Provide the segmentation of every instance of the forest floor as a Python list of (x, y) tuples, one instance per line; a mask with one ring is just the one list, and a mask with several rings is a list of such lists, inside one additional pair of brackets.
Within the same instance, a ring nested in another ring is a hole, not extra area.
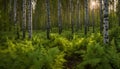
[(0, 69), (120, 69), (120, 35), (119, 28), (115, 28), (115, 29), (110, 30), (110, 36), (109, 34), (110, 39), (110, 43), (107, 45), (104, 44), (102, 35), (96, 31), (97, 32), (93, 33), (89, 32), (87, 36), (84, 35), (84, 33), (79, 33), (80, 31), (76, 32), (78, 33), (71, 34), (71, 31), (63, 31), (63, 32), (60, 36), (55, 30), (55, 32), (53, 31), (50, 35), (50, 39), (49, 41), (46, 37), (46, 32), (41, 31), (37, 31), (33, 33), (33, 38), (30, 40), (29, 40), (26, 35), (26, 39), (23, 40), (21, 36), (23, 35), (20, 32), (20, 38), (18, 39), (16, 39), (16, 34), (15, 36), (14, 32), (4, 32), (0, 33)]

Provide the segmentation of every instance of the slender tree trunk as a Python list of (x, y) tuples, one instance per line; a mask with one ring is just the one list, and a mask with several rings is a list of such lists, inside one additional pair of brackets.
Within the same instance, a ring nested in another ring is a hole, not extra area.
[(72, 35), (74, 32), (74, 26), (73, 17), (72, 19), (73, 15), (72, 17), (73, 11), (73, 6), (72, 1), (74, 0), (70, 0), (70, 15), (71, 25)]
[[(120, 0), (118, 0), (118, 18), (120, 18)], [(120, 26), (120, 19), (119, 20), (118, 19), (119, 23), (118, 25)]]
[[(4, 10), (3, 8), (4, 12), (5, 17), (7, 14), (7, 0), (4, 0), (3, 2), (4, 6)], [(6, 22), (5, 23), (6, 19), (4, 16), (4, 19), (3, 17), (4, 21), (3, 28), (4, 26), (3, 31), (7, 31)]]
[[(22, 8), (18, 7), (17, 14), (17, 39), (21, 38), (20, 37), (20, 28), (21, 24), (20, 26), (21, 20), (21, 9)], [(19, 2), (19, 1), (18, 0), (18, 2)], [(18, 6), (19, 6), (19, 5), (18, 4)]]
[(23, 40), (26, 36), (26, 0), (23, 0), (23, 19), (22, 26), (23, 36)]
[(15, 29), (16, 31), (16, 27), (17, 23), (16, 24), (17, 20), (17, 0), (14, 0), (14, 23)]
[(92, 21), (93, 33), (95, 32), (95, 28), (94, 30), (95, 25), (95, 21), (94, 16), (95, 18), (94, 13), (94, 7), (92, 10)]
[(89, 16), (90, 18), (89, 14), (90, 8), (89, 9), (90, 3), (89, 5), (90, 0), (87, 0), (87, 21), (88, 19), (87, 24), (87, 29), (89, 32), (90, 23)]
[(103, 15), (102, 4), (102, 0), (100, 0), (100, 32), (102, 35), (103, 25)]
[(103, 23), (104, 29), (103, 33), (104, 32), (103, 34), (104, 38), (104, 42), (105, 44), (109, 43), (108, 31), (109, 27), (109, 23), (108, 10), (108, 0), (104, 0), (104, 14), (103, 12), (104, 16), (104, 20), (103, 18), (104, 25)]
[(87, 31), (88, 19), (88, 0), (84, 0), (85, 4), (84, 8), (85, 6), (85, 19), (84, 28), (85, 32), (84, 30), (85, 33), (83, 34), (87, 35)]
[(13, 30), (12, 29), (12, 25), (14, 24), (10, 24), (12, 23), (12, 0), (10, 0), (9, 9), (9, 22), (11, 22), (9, 24), (10, 28), (9, 26), (9, 31)]
[(28, 36), (30, 40), (32, 37), (32, 0), (29, 0), (28, 7)]
[(62, 24), (61, 11), (61, 0), (58, 0), (58, 21), (59, 33), (60, 35), (62, 32)]
[(77, 0), (77, 13), (76, 11), (77, 15), (76, 14), (77, 18), (77, 30), (76, 28), (77, 32), (80, 28), (80, 2), (81, 1)]
[[(70, 13), (70, 6), (68, 4), (67, 13), (67, 18), (64, 20), (69, 24), (66, 29), (69, 29), (70, 25), (69, 23), (71, 22)], [(66, 19), (69, 19), (69, 21), (66, 21)], [(67, 24), (64, 24), (64, 28), (65, 26)], [(63, 15), (63, 14), (62, 13), (62, 15)]]
[(17, 34), (17, 40), (19, 37), (18, 27), (17, 24), (18, 26), (17, 15), (17, 0), (14, 0), (14, 29), (16, 36)]
[(117, 9), (116, 6), (117, 0), (114, 0), (114, 12), (115, 22), (117, 26), (117, 21), (116, 10)]
[[(97, 7), (96, 10), (96, 18), (95, 16), (96, 19), (95, 24), (96, 22), (96, 26), (94, 27), (98, 26), (99, 22), (99, 16), (100, 18), (99, 13), (100, 9), (98, 9), (99, 7), (98, 2), (99, 4), (99, 0), (97, 0), (94, 2), (98, 5), (95, 6)], [(100, 25), (99, 24), (99, 26), (100, 26)]]
[(112, 9), (114, 7), (110, 6), (112, 5), (112, 1), (110, 0), (109, 3), (110, 7), (109, 8), (110, 17), (109, 28), (111, 28), (113, 20)]
[[(83, 7), (82, 10), (82, 17), (83, 19), (82, 20), (81, 27), (84, 27), (81, 29), (85, 29), (85, 11), (84, 13), (85, 9), (85, 5), (81, 6)], [(82, 23), (83, 23), (83, 24), (82, 25)]]
[[(114, 15), (115, 11), (114, 8), (115, 10), (115, 1), (113, 0), (113, 19), (114, 19), (115, 19), (115, 13)], [(115, 23), (116, 20), (115, 21), (113, 20), (115, 24), (116, 22)], [(112, 28), (112, 27), (111, 26), (111, 28)]]
[(46, 4), (47, 12), (47, 39), (50, 39), (50, 0), (46, 0)]

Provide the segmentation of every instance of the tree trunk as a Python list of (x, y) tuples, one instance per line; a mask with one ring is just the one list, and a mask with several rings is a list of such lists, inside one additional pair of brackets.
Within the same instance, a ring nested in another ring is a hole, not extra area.
[(23, 19), (22, 26), (23, 36), (23, 40), (26, 36), (26, 0), (23, 0)]
[(47, 12), (47, 39), (50, 39), (50, 0), (46, 0), (46, 4)]
[(94, 30), (95, 25), (95, 21), (94, 16), (95, 18), (94, 13), (94, 7), (92, 10), (92, 21), (93, 33), (95, 32), (95, 28)]
[(102, 4), (102, 0), (100, 0), (100, 32), (102, 35), (103, 25), (103, 15)]
[(104, 29), (103, 33), (104, 32), (103, 34), (104, 38), (104, 42), (105, 44), (109, 43), (108, 30), (109, 26), (109, 22), (108, 18), (109, 20), (108, 13), (108, 0), (104, 0), (104, 14), (103, 12), (104, 16), (103, 23), (104, 21), (103, 25)]
[(73, 11), (73, 6), (72, 1), (74, 0), (70, 0), (70, 19), (71, 21), (70, 20), (71, 24), (72, 35), (74, 32), (74, 26), (73, 17), (72, 19), (73, 15), (72, 17)]
[(16, 36), (17, 34), (17, 40), (19, 37), (18, 28), (17, 24), (18, 26), (17, 17), (17, 0), (14, 0), (14, 29)]
[(60, 35), (62, 32), (62, 24), (61, 11), (61, 0), (58, 0), (58, 21), (59, 33)]
[[(4, 7), (3, 11), (4, 9), (4, 13), (5, 17), (7, 14), (7, 0), (4, 0), (3, 3)], [(4, 20), (4, 26), (3, 30), (6, 31), (7, 31), (7, 26), (6, 28), (7, 23), (5, 21), (6, 21), (6, 17), (3, 18)]]
[(30, 40), (32, 37), (32, 0), (29, 0), (28, 7), (28, 36)]
[[(120, 18), (120, 0), (118, 0), (118, 18)], [(120, 26), (120, 19), (119, 20), (118, 19), (119, 23), (118, 25)]]
[(87, 31), (88, 19), (88, 0), (84, 0), (85, 4), (85, 19), (84, 28), (85, 32), (84, 30), (85, 33), (83, 34), (87, 35)]
[(17, 23), (16, 24), (17, 20), (17, 6), (16, 6), (17, 4), (17, 0), (14, 0), (14, 21), (15, 29), (16, 31), (16, 27)]
[(77, 32), (80, 28), (80, 2), (81, 1), (77, 0), (77, 30), (76, 28)]
[(87, 21), (88, 19), (87, 24), (87, 31), (89, 31), (90, 21), (89, 22), (90, 14), (89, 16), (90, 7), (89, 9), (90, 3), (89, 5), (90, 0), (87, 0)]
[(9, 23), (10, 21), (9, 26), (9, 31), (13, 30), (12, 29), (12, 25), (14, 24), (11, 24), (13, 20), (12, 19), (12, 13), (13, 15), (12, 10), (12, 0), (10, 0), (9, 9)]
[[(115, 7), (114, 4), (115, 6), (115, 1), (113, 0), (113, 9), (112, 13), (113, 19), (115, 19), (115, 14), (114, 16), (115, 11), (114, 13), (115, 9), (114, 11)], [(116, 20), (112, 20), (115, 22), (113, 22), (115, 25), (116, 21)], [(112, 26), (111, 27), (112, 29)]]

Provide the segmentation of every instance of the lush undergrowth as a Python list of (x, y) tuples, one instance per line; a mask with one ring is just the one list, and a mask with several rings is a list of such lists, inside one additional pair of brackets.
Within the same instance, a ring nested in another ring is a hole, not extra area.
[(102, 40), (103, 40), (101, 35), (99, 34), (101, 33), (93, 33), (86, 36), (85, 36), (82, 34), (78, 34), (76, 33), (72, 35), (70, 31), (65, 31), (60, 35), (59, 35), (56, 33), (51, 33), (51, 39), (49, 40), (46, 39), (45, 32), (38, 32), (34, 33), (33, 38), (32, 40), (26, 39), (25, 40), (19, 39), (12, 38), (15, 37), (11, 34), (13, 33), (1, 33), (0, 36), (0, 69), (120, 69), (120, 35), (119, 28), (115, 28), (115, 29), (110, 30), (110, 41), (109, 45), (104, 45)]

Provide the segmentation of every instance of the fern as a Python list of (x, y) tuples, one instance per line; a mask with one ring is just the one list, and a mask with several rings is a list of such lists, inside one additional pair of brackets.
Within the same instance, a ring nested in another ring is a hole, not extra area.
[(77, 64), (77, 68), (83, 69), (87, 69), (87, 67), (91, 68), (92, 69), (102, 69), (100, 68), (105, 69), (119, 69), (120, 68), (119, 64), (120, 66), (120, 60), (119, 62), (120, 58), (120, 57), (116, 50), (116, 48), (111, 46), (109, 48), (107, 47), (108, 48), (98, 45), (100, 44), (97, 44), (93, 46), (87, 46), (87, 50), (86, 53), (83, 54), (83, 58), (84, 58), (83, 62), (81, 62), (78, 66)]

